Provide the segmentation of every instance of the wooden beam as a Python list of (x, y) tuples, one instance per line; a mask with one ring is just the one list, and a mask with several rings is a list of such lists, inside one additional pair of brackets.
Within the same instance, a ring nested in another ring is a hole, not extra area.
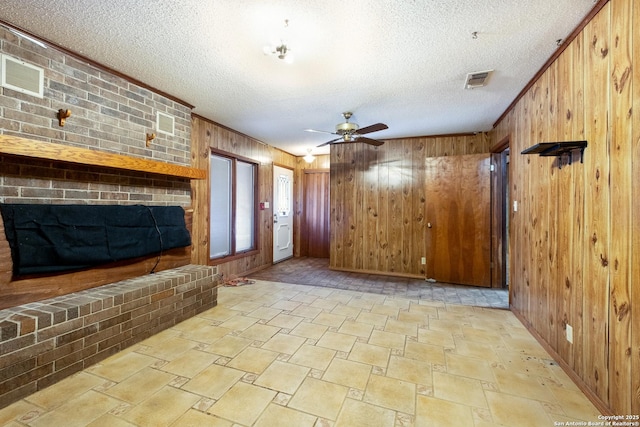
[(131, 171), (144, 172), (169, 176), (194, 179), (204, 179), (208, 176), (206, 170), (158, 161), (101, 151), (42, 141), (33, 140), (15, 136), (5, 135), (0, 135), (0, 154), (33, 158), (84, 165)]

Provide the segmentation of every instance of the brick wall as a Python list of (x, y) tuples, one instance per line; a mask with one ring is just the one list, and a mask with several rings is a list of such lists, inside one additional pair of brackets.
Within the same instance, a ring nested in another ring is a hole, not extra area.
[(220, 278), (214, 274), (214, 267), (189, 265), (88, 290), (0, 311), (0, 408), (42, 389), (111, 355), (180, 322), (217, 304), (217, 287)]
[[(44, 97), (40, 98), (0, 87), (0, 133), (53, 142), (189, 166), (191, 162), (191, 108), (95, 66), (87, 64), (64, 52), (53, 47), (43, 48), (0, 26), (0, 52), (44, 69)], [(146, 174), (120, 173), (92, 168), (61, 166), (50, 162), (30, 161), (0, 156), (0, 202), (15, 203), (94, 203), (168, 205), (190, 206), (190, 186), (188, 180), (160, 177)], [(173, 116), (176, 130), (172, 136), (157, 132), (155, 123), (157, 111)], [(61, 128), (56, 117), (58, 109), (70, 109), (72, 114)], [(150, 146), (146, 146), (146, 133), (155, 133), (157, 137)]]

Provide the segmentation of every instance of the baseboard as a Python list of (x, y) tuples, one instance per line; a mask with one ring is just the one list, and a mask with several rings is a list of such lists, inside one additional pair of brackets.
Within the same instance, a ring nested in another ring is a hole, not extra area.
[(329, 266), (329, 270), (340, 271), (352, 273), (368, 274), (386, 276), (406, 278), (415, 279), (425, 280), (424, 275), (419, 275), (403, 273), (391, 272), (387, 272), (375, 270), (370, 270), (352, 269), (333, 267)]

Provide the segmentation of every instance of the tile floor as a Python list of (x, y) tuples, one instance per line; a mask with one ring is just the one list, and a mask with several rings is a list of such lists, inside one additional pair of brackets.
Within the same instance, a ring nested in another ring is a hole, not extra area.
[(182, 323), (0, 411), (0, 426), (155, 426), (296, 426), (394, 427), (409, 426), (553, 426), (555, 421), (597, 421), (598, 411), (508, 310), (457, 304), (432, 299), (341, 289), (258, 280), (252, 285), (219, 288), (218, 306)]
[(504, 289), (491, 289), (469, 286), (445, 284), (428, 282), (423, 279), (417, 279), (329, 270), (329, 260), (324, 258), (296, 257), (274, 265), (250, 276), (262, 280), (326, 287), (413, 298), (424, 299), (449, 303), (480, 306), (485, 307), (508, 308), (508, 291)]

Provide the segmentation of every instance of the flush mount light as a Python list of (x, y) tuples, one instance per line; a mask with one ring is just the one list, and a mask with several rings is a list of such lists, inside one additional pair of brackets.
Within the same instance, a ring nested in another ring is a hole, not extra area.
[(307, 163), (311, 163), (315, 160), (315, 156), (312, 155), (312, 149), (308, 149), (308, 154), (303, 157), (303, 158)]
[(287, 44), (286, 40), (286, 36), (288, 31), (289, 24), (289, 20), (285, 19), (284, 24), (285, 22), (284, 28), (278, 42), (274, 43), (264, 46), (263, 51), (266, 55), (275, 55), (280, 59), (287, 63), (293, 63), (293, 56), (291, 52), (291, 48)]

